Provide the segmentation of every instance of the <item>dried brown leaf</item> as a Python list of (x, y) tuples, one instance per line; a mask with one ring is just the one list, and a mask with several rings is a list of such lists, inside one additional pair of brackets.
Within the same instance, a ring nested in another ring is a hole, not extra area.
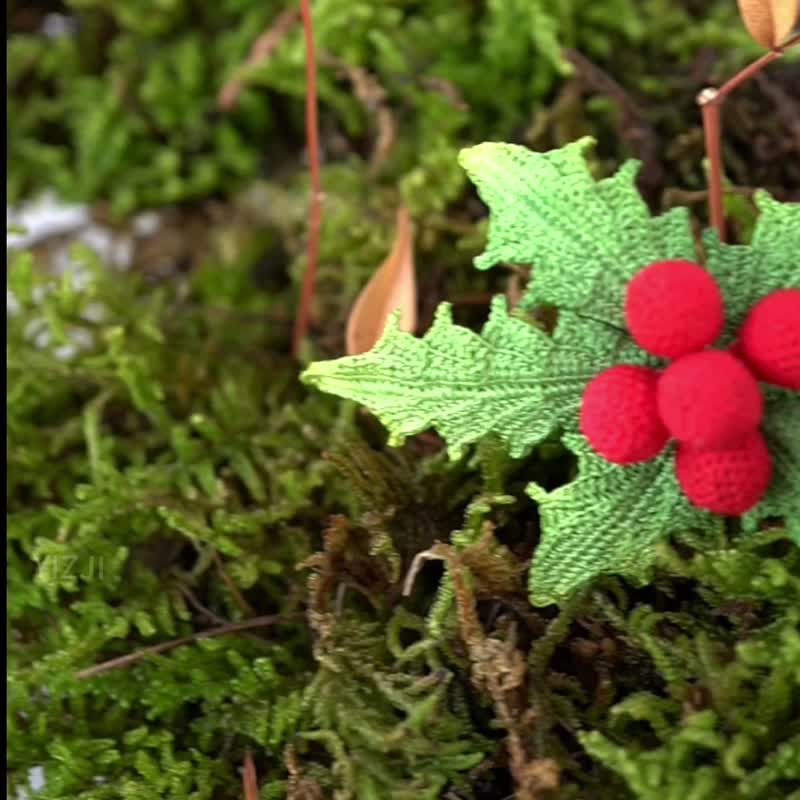
[(389, 255), (359, 295), (349, 315), (346, 333), (346, 349), (349, 356), (369, 351), (381, 336), (391, 313), (399, 309), (401, 313), (400, 326), (403, 331), (413, 332), (417, 322), (417, 298), (413, 248), (413, 228), (409, 212), (404, 207), (398, 208), (394, 244)]
[(740, 14), (749, 33), (759, 44), (768, 49), (778, 47), (783, 44), (796, 29), (800, 16), (800, 0), (738, 0)]

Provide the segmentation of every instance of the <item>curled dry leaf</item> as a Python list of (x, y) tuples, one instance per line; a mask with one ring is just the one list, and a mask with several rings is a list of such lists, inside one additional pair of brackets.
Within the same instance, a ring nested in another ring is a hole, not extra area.
[(749, 33), (759, 44), (768, 49), (779, 47), (789, 38), (791, 34), (796, 32), (800, 21), (800, 0), (738, 0), (739, 7), (742, 18)]
[(399, 309), (401, 313), (400, 326), (403, 331), (414, 332), (417, 320), (416, 307), (417, 303), (416, 282), (413, 252), (413, 228), (409, 212), (401, 206), (397, 213), (396, 231), (393, 246), (389, 255), (359, 295), (349, 315), (346, 333), (346, 347), (348, 356), (368, 352), (381, 337), (390, 314)]

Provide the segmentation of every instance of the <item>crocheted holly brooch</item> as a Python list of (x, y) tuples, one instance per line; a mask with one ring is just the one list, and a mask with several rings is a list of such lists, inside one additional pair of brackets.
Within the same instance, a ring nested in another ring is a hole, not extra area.
[[(488, 143), (462, 151), (460, 160), (490, 210), (487, 250), (474, 260), (480, 270), (503, 262), (533, 266), (522, 300), (511, 310), (503, 296), (494, 299), (488, 321), (480, 334), (453, 323), (450, 305), (443, 303), (422, 339), (401, 331), (395, 315), (378, 344), (366, 354), (311, 364), (302, 377), (308, 384), (368, 406), (388, 429), (391, 445), (432, 426), (446, 440), (451, 457), (460, 458), (469, 446), (491, 436), (500, 440), (512, 458), (537, 458), (557, 440), (576, 456), (576, 472), (571, 481), (550, 491), (533, 482), (526, 491), (538, 504), (540, 532), (529, 575), (530, 599), (536, 605), (559, 602), (595, 576), (611, 573), (639, 581), (648, 579), (659, 541), (677, 533), (712, 542), (728, 517), (746, 534), (755, 534), (765, 523), (785, 526), (800, 545), (800, 204), (781, 204), (762, 191), (755, 197), (760, 213), (749, 245), (725, 245), (712, 230), (704, 233), (700, 257), (685, 207), (652, 217), (634, 185), (638, 163), (626, 162), (614, 176), (596, 181), (586, 158), (593, 141), (584, 139), (553, 152), (535, 153), (515, 145)], [(556, 324), (545, 327), (533, 312), (542, 305), (558, 311)]]
[(682, 489), (692, 504), (718, 514), (741, 515), (757, 504), (768, 490), (773, 464), (765, 438), (759, 429), (764, 413), (764, 397), (758, 381), (800, 391), (800, 289), (780, 289), (759, 300), (748, 313), (731, 350), (708, 349), (724, 330), (724, 300), (719, 286), (701, 266), (685, 260), (664, 260), (645, 267), (628, 284), (624, 311), (630, 336), (646, 352), (672, 361), (663, 371), (639, 365), (614, 365), (593, 378), (584, 391), (580, 415), (580, 429), (596, 452), (614, 464), (631, 464), (655, 458), (672, 438), (676, 441), (675, 474)]

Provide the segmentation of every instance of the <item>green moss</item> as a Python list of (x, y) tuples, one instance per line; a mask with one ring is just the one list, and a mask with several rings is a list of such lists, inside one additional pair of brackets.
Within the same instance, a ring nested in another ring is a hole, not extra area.
[[(321, 395), (306, 395), (286, 354), (287, 322), (274, 322), (285, 295), (255, 288), (250, 268), (212, 258), (207, 269), (153, 284), (137, 273), (104, 269), (84, 248), (75, 248), (73, 274), (51, 279), (24, 253), (10, 263), (10, 286), (19, 308), (9, 318), (8, 526), (10, 771), (12, 787), (25, 784), (30, 767), (44, 765), (47, 798), (239, 798), (239, 771), (245, 751), (253, 752), (265, 797), (297, 796), (298, 787), (348, 798), (483, 797), (513, 790), (515, 775), (506, 750), (524, 727), (531, 758), (555, 758), (561, 767), (562, 797), (655, 797), (662, 787), (699, 797), (776, 798), (793, 785), (800, 690), (796, 678), (800, 554), (781, 531), (664, 550), (655, 583), (642, 590), (603, 580), (552, 622), (552, 611), (528, 606), (523, 577), (537, 531), (534, 507), (523, 491), (530, 479), (549, 485), (567, 479), (571, 466), (564, 452), (547, 442), (522, 461), (509, 459), (490, 441), (450, 463), (437, 442), (410, 441), (402, 451), (386, 450), (379, 427)], [(282, 623), (186, 644), (86, 678), (77, 674), (96, 664), (255, 614), (280, 614)], [(510, 694), (499, 696), (475, 677), (475, 644), (464, 625), (466, 604), (475, 603), (497, 675), (528, 659), (528, 672)], [(449, 539), (474, 596), (456, 594), (451, 578), (423, 568), (405, 601), (400, 590), (414, 556)]]
[[(77, 33), (52, 39), (33, 31), (19, 4), (12, 4), (9, 46), (10, 127), (10, 194), (13, 200), (46, 186), (72, 199), (107, 202), (120, 216), (138, 208), (195, 199), (230, 191), (262, 170), (277, 171), (288, 154), (297, 155), (302, 141), (303, 45), (299, 29), (291, 30), (264, 64), (241, 69), (252, 43), (271, 24), (285, 4), (277, 0), (231, 0), (197, 7), (186, 0), (129, 4), (112, 0), (67, 0), (66, 9), (73, 16)], [(315, 34), (320, 57), (320, 92), (323, 132), (336, 159), (336, 139), (363, 155), (382, 131), (391, 141), (376, 177), (398, 186), (415, 215), (440, 211), (462, 193), (466, 182), (454, 159), (459, 148), (480, 140), (519, 137), (571, 70), (560, 49), (570, 46), (609, 66), (618, 63), (628, 77), (628, 88), (663, 92), (663, 84), (652, 80), (666, 64), (682, 69), (701, 47), (714, 47), (727, 54), (720, 65), (740, 63), (757, 52), (735, 20), (735, 7), (722, 1), (697, 14), (666, 0), (553, 3), (525, 0), (454, 4), (443, 0), (425, 3), (424, 12), (409, 0), (360, 0), (354, 3), (328, 0), (314, 4)], [(217, 95), (225, 82), (238, 75), (246, 88), (232, 112), (217, 109)], [(379, 122), (379, 107), (389, 112), (391, 123)]]
[[(419, 536), (430, 541), (447, 515), (446, 505), (435, 509), (457, 472), (433, 468), (441, 485), (415, 477), (410, 463), (378, 455), (358, 438), (331, 464), (320, 457), (324, 446), (356, 435), (352, 409), (304, 392), (296, 381), (296, 368), (285, 354), (286, 329), (268, 322), (283, 301), (279, 295), (254, 291), (250, 270), (224, 263), (154, 287), (136, 273), (113, 273), (82, 247), (72, 251), (75, 270), (58, 281), (46, 276), (25, 253), (10, 263), (11, 286), (18, 307), (9, 320), (9, 471), (8, 494), (10, 765), (12, 785), (25, 784), (27, 769), (44, 764), (48, 797), (236, 797), (237, 771), (246, 749), (255, 750), (260, 777), (284, 796), (283, 750), (289, 742), (336, 742), (360, 764), (347, 779), (377, 797), (399, 797), (391, 781), (434, 796), (441, 787), (482, 760), (485, 747), (462, 712), (449, 715), (443, 704), (454, 679), (392, 653), (369, 614), (361, 614), (350, 635), (336, 626), (335, 645), (318, 646), (315, 660), (302, 611), (305, 576), (295, 566), (313, 552), (328, 515), (338, 509), (363, 518), (374, 544), (361, 554), (365, 561), (395, 552), (385, 524), (420, 525)], [(282, 615), (279, 626), (189, 644), (103, 674), (82, 678), (77, 673), (109, 659), (249, 616), (239, 597), (262, 613)], [(375, 469), (361, 489), (351, 475), (359, 462)], [(348, 676), (352, 699), (340, 709), (343, 670)], [(387, 755), (386, 769), (372, 766), (371, 751)], [(384, 579), (393, 583), (400, 575), (399, 555)], [(340, 764), (329, 781), (342, 782)], [(370, 499), (384, 516), (367, 511)], [(458, 492), (447, 501), (459, 508)], [(410, 718), (398, 727), (400, 711)]]
[[(244, 753), (252, 752), (263, 798), (484, 799), (511, 796), (524, 778), (511, 755), (517, 740), (528, 760), (555, 758), (562, 773), (558, 798), (658, 798), (648, 780), (687, 797), (768, 800), (796, 793), (798, 553), (780, 532), (665, 549), (656, 582), (641, 590), (610, 580), (595, 585), (571, 608), (530, 609), (523, 575), (539, 536), (536, 506), (523, 490), (531, 480), (549, 489), (568, 479), (574, 465), (568, 453), (548, 442), (517, 462), (486, 442), (449, 464), (436, 437), (413, 439), (400, 451), (387, 449), (380, 428), (355, 408), (303, 389), (287, 351), (302, 260), (308, 181), (302, 154), (303, 46), (299, 30), (292, 30), (265, 65), (247, 71), (236, 111), (217, 112), (216, 94), (286, 3), (232, 0), (214, 4), (72, 0), (35, 7), (75, 15), (77, 36), (48, 39), (37, 32), (42, 15), (13, 2), (9, 8), (9, 189), (13, 202), (45, 188), (125, 214), (143, 207), (182, 202), (191, 211), (224, 200), (224, 217), (199, 239), (189, 272), (154, 278), (146, 267), (118, 273), (79, 247), (72, 275), (53, 279), (29, 253), (9, 260), (9, 284), (18, 308), (8, 321), (8, 413), (9, 787), (15, 793), (35, 765), (45, 768), (44, 799), (83, 800), (142, 797), (240, 799)], [(414, 213), (424, 325), (440, 296), (453, 298), (456, 321), (473, 326), (486, 316), (474, 295), (505, 288), (505, 275), (476, 276), (464, 266), (482, 249), (485, 225), (454, 157), (461, 146), (502, 138), (550, 147), (588, 131), (598, 136), (601, 169), (630, 154), (610, 105), (584, 103), (559, 48), (576, 47), (617, 77), (642, 104), (663, 142), (690, 128), (690, 135), (664, 151), (665, 185), (702, 186), (689, 65), (703, 46), (719, 50), (721, 75), (754, 54), (729, 2), (530, 2), (327, 1), (314, 3), (319, 52), (337, 57), (351, 72), (322, 59), (320, 81), (326, 195), (313, 349), (319, 358), (338, 354), (351, 300), (388, 250), (396, 206), (402, 199)], [(231, 622), (278, 614), (281, 623), (194, 641), (88, 677), (77, 674), (98, 664)], [(395, 126), (393, 144), (373, 169), (368, 165), (380, 128), (375, 107), (354, 95), (352, 68), (365, 69), (382, 89)], [(526, 665), (499, 695), (474, 673), (478, 643), (498, 676)], [(416, 556), (426, 550), (451, 562), (425, 562), (406, 598), (401, 589)], [(485, 634), (476, 644), (463, 624), (471, 604)], [(456, 593), (452, 569), (461, 570), (468, 593)], [(743, 230), (752, 215), (735, 208)]]
[[(597, 730), (580, 736), (588, 752), (621, 775), (637, 798), (730, 798), (734, 800), (789, 797), (799, 784), (800, 682), (796, 668), (800, 654), (800, 615), (797, 608), (800, 589), (800, 554), (781, 531), (764, 532), (733, 547), (726, 543), (684, 559), (668, 548), (662, 558), (670, 578), (682, 578), (680, 596), (665, 578), (660, 588), (675, 593), (672, 612), (659, 611), (649, 604), (639, 606), (623, 618), (617, 609), (606, 608), (631, 645), (646, 650), (666, 684), (662, 691), (638, 691), (613, 706)], [(691, 602), (696, 592), (702, 602)]]

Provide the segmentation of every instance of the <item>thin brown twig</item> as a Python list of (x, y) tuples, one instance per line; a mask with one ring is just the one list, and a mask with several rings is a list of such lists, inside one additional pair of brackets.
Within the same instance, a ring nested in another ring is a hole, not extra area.
[(311, 194), (309, 212), (307, 259), (300, 299), (293, 332), (292, 345), (292, 354), (297, 357), (308, 328), (310, 308), (315, 286), (319, 248), (319, 238), (322, 215), (322, 194), (320, 170), (319, 136), (317, 114), (316, 63), (310, 0), (300, 0), (306, 51), (306, 141), (308, 153), (310, 172)]
[(723, 195), (723, 173), (721, 143), (721, 108), (724, 101), (731, 93), (774, 61), (783, 56), (786, 50), (800, 43), (800, 36), (795, 36), (780, 46), (772, 49), (757, 59), (727, 81), (719, 88), (709, 87), (700, 92), (696, 101), (701, 108), (709, 176), (709, 212), (712, 226), (716, 229), (720, 240), (725, 242), (725, 225)]
[(442, 543), (436, 542), (431, 548), (425, 551), (418, 552), (414, 558), (408, 571), (404, 581), (402, 593), (404, 597), (408, 597), (411, 593), (415, 581), (418, 574), (424, 563), (429, 560), (447, 560)]
[(278, 15), (270, 27), (254, 41), (245, 63), (222, 87), (217, 98), (217, 107), (224, 111), (229, 111), (234, 107), (243, 88), (242, 69), (256, 66), (269, 58), (286, 36), (300, 20), (299, 10), (295, 8), (287, 8)]
[(226, 570), (223, 562), (218, 552), (215, 551), (213, 557), (216, 568), (235, 601), (242, 611), (249, 616), (253, 616), (255, 612)]
[[(703, 102), (703, 92), (698, 98), (701, 108), (706, 154), (708, 165), (708, 197), (710, 221), (713, 227), (717, 230), (720, 241), (725, 241), (725, 221), (723, 197), (721, 139), (721, 106), (714, 102)], [(706, 89), (706, 93), (712, 94), (714, 89)]]
[(784, 48), (777, 48), (766, 53), (750, 64), (722, 85), (708, 102), (721, 104), (725, 98), (740, 86), (760, 72), (771, 63), (784, 55)]
[(634, 156), (643, 162), (643, 170), (639, 179), (640, 185), (655, 188), (661, 186), (664, 180), (664, 171), (659, 156), (661, 144), (653, 126), (649, 123), (642, 109), (630, 94), (604, 70), (578, 51), (568, 48), (563, 51), (565, 57), (573, 64), (582, 83), (586, 88), (597, 92), (613, 99), (620, 113), (619, 126), (622, 139), (628, 143)]
[(197, 611), (205, 616), (208, 620), (217, 625), (223, 625), (228, 624), (231, 620), (227, 620), (214, 612), (203, 604), (196, 596), (190, 588), (182, 583), (177, 585), (181, 592), (192, 607)]
[(101, 663), (77, 672), (74, 677), (78, 680), (87, 679), (106, 672), (126, 667), (151, 655), (157, 655), (180, 646), (196, 642), (201, 639), (211, 638), (233, 633), (279, 624), (289, 620), (291, 616), (275, 614), (262, 616), (240, 622), (231, 623), (196, 633), (189, 636), (157, 644)]
[(247, 751), (244, 757), (244, 763), (242, 777), (243, 784), (244, 800), (258, 800), (259, 796), (257, 772), (253, 760), (251, 753)]
[(471, 109), (464, 99), (459, 89), (453, 82), (441, 77), (431, 76), (420, 76), (420, 84), (425, 88), (442, 95), (457, 111), (467, 112)]
[[(192, 591), (189, 587), (182, 583), (178, 584), (179, 589), (192, 607), (197, 611), (202, 614), (212, 623), (220, 626), (230, 624), (231, 621), (217, 614), (202, 603)], [(246, 632), (242, 635), (252, 641), (262, 643), (263, 639), (255, 634)], [(255, 616), (254, 610), (249, 616)]]
[(372, 73), (362, 67), (351, 65), (335, 56), (324, 51), (319, 54), (319, 62), (331, 67), (350, 82), (357, 98), (369, 115), (373, 117), (377, 133), (369, 159), (370, 173), (375, 174), (389, 155), (395, 141), (398, 127), (394, 115), (389, 107), (387, 93)]

